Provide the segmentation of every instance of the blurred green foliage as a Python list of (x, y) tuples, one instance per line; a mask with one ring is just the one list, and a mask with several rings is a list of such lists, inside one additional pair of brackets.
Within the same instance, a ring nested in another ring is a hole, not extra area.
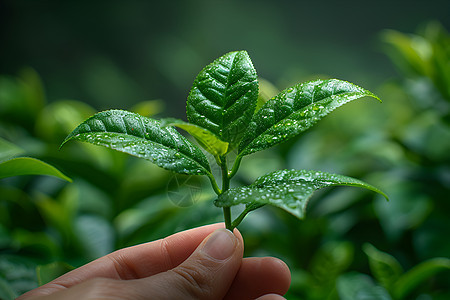
[[(293, 278), (287, 299), (450, 299), (450, 273), (449, 269), (450, 193), (450, 36), (438, 23), (430, 23), (415, 34), (406, 34), (394, 31), (382, 32), (381, 39), (387, 53), (399, 70), (399, 78), (387, 81), (375, 92), (384, 101), (383, 105), (370, 101), (353, 103), (327, 117), (312, 129), (291, 142), (245, 159), (237, 176), (238, 182), (248, 184), (257, 177), (274, 169), (289, 168), (311, 169), (344, 174), (365, 180), (384, 189), (392, 200), (387, 203), (379, 196), (349, 188), (325, 189), (313, 198), (307, 210), (307, 218), (301, 222), (287, 213), (267, 207), (250, 214), (240, 228), (246, 241), (246, 256), (273, 255), (285, 260), (291, 268)], [(73, 179), (72, 183), (48, 176), (19, 176), (0, 179), (0, 299), (10, 299), (38, 285), (38, 277), (42, 283), (68, 269), (66, 265), (53, 262), (65, 262), (75, 267), (119, 248), (164, 237), (177, 231), (222, 220), (221, 211), (212, 205), (213, 193), (202, 178), (174, 175), (147, 162), (116, 152), (82, 143), (73, 143), (58, 151), (59, 144), (76, 125), (95, 112), (94, 108), (80, 101), (62, 100), (47, 102), (39, 76), (33, 69), (26, 69), (15, 77), (0, 76), (0, 137), (7, 141), (9, 154), (1, 153), (0, 158), (21, 155), (33, 157), (51, 164)], [(161, 114), (162, 101), (149, 101), (131, 109), (144, 115)], [(269, 84), (262, 85), (261, 97), (271, 97), (276, 88)]]

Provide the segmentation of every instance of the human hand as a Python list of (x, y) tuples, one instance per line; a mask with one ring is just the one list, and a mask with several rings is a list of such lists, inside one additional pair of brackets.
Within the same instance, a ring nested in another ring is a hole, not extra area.
[(223, 229), (223, 223), (200, 227), (175, 234), (163, 239), (119, 250), (89, 263), (21, 296), (17, 300), (34, 299), (48, 300), (55, 299), (137, 299), (256, 299), (284, 299), (280, 296), (285, 294), (290, 284), (290, 272), (285, 263), (275, 258), (242, 258), (244, 249), (242, 236), (236, 229), (233, 235), (230, 231)]

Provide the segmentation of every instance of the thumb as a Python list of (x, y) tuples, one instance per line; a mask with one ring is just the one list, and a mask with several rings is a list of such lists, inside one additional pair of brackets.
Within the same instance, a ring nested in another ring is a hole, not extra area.
[(218, 229), (207, 237), (190, 256), (190, 257), (177, 267), (166, 272), (160, 273), (153, 276), (135, 281), (136, 286), (134, 292), (143, 291), (142, 298), (146, 298), (151, 294), (151, 298), (162, 299), (221, 299), (225, 296), (233, 281), (239, 269), (243, 254), (243, 242), (227, 229)]

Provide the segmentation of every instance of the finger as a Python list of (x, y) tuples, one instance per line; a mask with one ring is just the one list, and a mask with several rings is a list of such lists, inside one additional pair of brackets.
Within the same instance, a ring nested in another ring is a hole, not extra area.
[(243, 245), (242, 240), (226, 229), (218, 229), (214, 233), (207, 237), (190, 257), (185, 261), (174, 269), (143, 279), (132, 281), (129, 289), (137, 292), (135, 299), (145, 299), (149, 295), (156, 299), (221, 299), (225, 296), (231, 285), (240, 267), (243, 253)]
[(230, 289), (225, 298), (226, 299), (254, 299), (263, 295), (270, 294), (284, 295), (288, 290), (290, 285), (291, 279), (290, 271), (287, 265), (282, 261), (276, 258), (271, 257), (253, 258), (245, 258), (242, 262), (241, 266)]
[(285, 298), (277, 294), (268, 294), (257, 298), (256, 300), (281, 300), (285, 299)]
[[(284, 295), (288, 290), (290, 282), (290, 272), (285, 263), (278, 259), (270, 257), (262, 258), (247, 258), (243, 260), (240, 268), (225, 298), (223, 299), (255, 299), (261, 297), (257, 299), (285, 299), (280, 295)], [(104, 297), (106, 292), (108, 297), (114, 296), (125, 299), (126, 297), (146, 299), (146, 294), (163, 298), (187, 298), (188, 293), (172, 284), (169, 288), (159, 285), (149, 287), (148, 282), (145, 282), (146, 288), (142, 289), (141, 284), (131, 286), (123, 282), (98, 279), (78, 286), (74, 287), (71, 293), (57, 294), (52, 295), (57, 297), (53, 299), (67, 299), (71, 296), (79, 297), (81, 295), (78, 291), (88, 291), (92, 297)], [(129, 291), (143, 291), (137, 296)], [(210, 283), (215, 289), (219, 286), (215, 283)], [(215, 296), (205, 296), (205, 298), (211, 297), (215, 300)], [(174, 290), (178, 290), (176, 295), (173, 294)], [(125, 294), (118, 296), (123, 290)], [(203, 286), (202, 293), (206, 290)], [(194, 298), (202, 298), (196, 295)], [(183, 294), (183, 297), (177, 294)]]
[(87, 280), (98, 277), (116, 279), (135, 279), (142, 278), (172, 269), (187, 259), (202, 241), (211, 233), (216, 229), (225, 227), (223, 223), (217, 223), (188, 230), (175, 234), (163, 239), (119, 250), (76, 269), (42, 286), (23, 295), (20, 299), (26, 299), (26, 297), (41, 295), (47, 295), (63, 289), (68, 288), (81, 283)]

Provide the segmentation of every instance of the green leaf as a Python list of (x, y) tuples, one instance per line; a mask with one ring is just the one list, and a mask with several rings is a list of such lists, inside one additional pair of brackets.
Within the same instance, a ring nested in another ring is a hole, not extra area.
[(173, 128), (170, 127), (162, 128), (159, 121), (141, 116), (137, 114), (121, 110), (110, 110), (98, 113), (88, 119), (79, 125), (64, 141), (61, 146), (70, 140), (76, 140), (106, 147), (138, 157), (146, 159), (165, 169), (178, 173), (194, 175), (210, 175), (210, 167), (206, 157), (199, 148), (190, 142)]
[(38, 279), (38, 282), (40, 286), (45, 284), (72, 270), (75, 268), (63, 262), (53, 262), (53, 263), (42, 265), (37, 266), (36, 270)]
[(335, 79), (321, 80), (312, 81), (300, 84), (285, 90), (265, 103), (254, 115), (239, 146), (239, 155), (244, 156), (273, 146), (289, 139), (308, 129), (322, 118), (335, 109), (346, 103), (365, 96), (369, 96), (379, 100), (379, 98), (369, 91), (350, 83)]
[(338, 276), (341, 275), (344, 270), (348, 268), (354, 258), (354, 246), (349, 242), (338, 242), (334, 241), (332, 242), (328, 242), (318, 249), (311, 260), (309, 268), (311, 274), (314, 279), (314, 285), (321, 287), (328, 287), (326, 293), (329, 293), (332, 289)]
[(35, 126), (36, 130), (40, 137), (52, 142), (61, 140), (67, 136), (76, 126), (87, 118), (95, 113), (95, 110), (87, 104), (79, 101), (67, 100), (59, 100), (61, 101), (54, 102), (46, 106), (38, 115)]
[(17, 146), (9, 142), (2, 138), (0, 138), (0, 161), (11, 158), (14, 156), (15, 156), (24, 152), (24, 150)]
[(240, 204), (253, 205), (260, 205), (269, 204), (281, 208), (299, 218), (303, 218), (307, 204), (310, 198), (316, 190), (326, 187), (335, 186), (352, 186), (365, 188), (381, 194), (387, 198), (383, 192), (373, 186), (356, 179), (350, 177), (322, 172), (301, 170), (282, 170), (270, 173), (260, 177), (252, 184), (249, 186), (234, 188), (227, 191), (220, 195), (215, 201), (215, 205), (221, 207), (229, 207)]
[(54, 167), (44, 162), (37, 159), (26, 157), (20, 157), (5, 161), (0, 164), (0, 179), (13, 176), (24, 175), (47, 175), (52, 176), (71, 182), (72, 180)]
[(450, 259), (446, 258), (434, 258), (423, 262), (417, 265), (402, 275), (396, 283), (394, 288), (393, 295), (398, 299), (403, 299), (420, 284), (420, 283), (436, 274), (436, 273), (447, 270), (450, 270)]
[(36, 199), (36, 205), (42, 218), (53, 228), (57, 230), (61, 237), (67, 244), (78, 239), (73, 226), (74, 220), (76, 216), (76, 212), (78, 199), (77, 194), (68, 191), (75, 189), (70, 185), (63, 190), (63, 192), (56, 199), (42, 193), (37, 193), (35, 197)]
[(363, 247), (364, 252), (365, 252), (369, 259), (370, 268), (377, 281), (389, 291), (391, 291), (396, 282), (403, 273), (403, 269), (398, 261), (392, 256), (387, 253), (381, 251), (376, 248), (370, 244), (365, 244)]
[(184, 121), (172, 118), (168, 118), (161, 120), (162, 126), (174, 126), (180, 128), (184, 130), (194, 137), (204, 149), (210, 153), (215, 157), (221, 156), (227, 153), (229, 143), (220, 140), (216, 135), (208, 130), (197, 125), (185, 122)]
[(388, 293), (383, 287), (376, 285), (370, 277), (366, 275), (361, 273), (354, 272), (339, 276), (337, 283), (337, 288), (340, 300), (346, 300), (365, 299), (378, 300), (388, 300), (392, 299)]
[(409, 35), (393, 30), (385, 30), (381, 35), (382, 40), (386, 45), (386, 50), (385, 50), (399, 69), (408, 74), (421, 75), (429, 75), (431, 66), (428, 62), (432, 54), (431, 46), (426, 39), (418, 35)]
[(255, 110), (258, 93), (258, 84), (256, 72), (246, 51), (238, 51), (226, 54), (207, 66), (198, 74), (188, 97), (186, 110), (189, 122), (207, 129), (216, 135), (223, 141), (230, 143), (231, 148), (238, 144)]

